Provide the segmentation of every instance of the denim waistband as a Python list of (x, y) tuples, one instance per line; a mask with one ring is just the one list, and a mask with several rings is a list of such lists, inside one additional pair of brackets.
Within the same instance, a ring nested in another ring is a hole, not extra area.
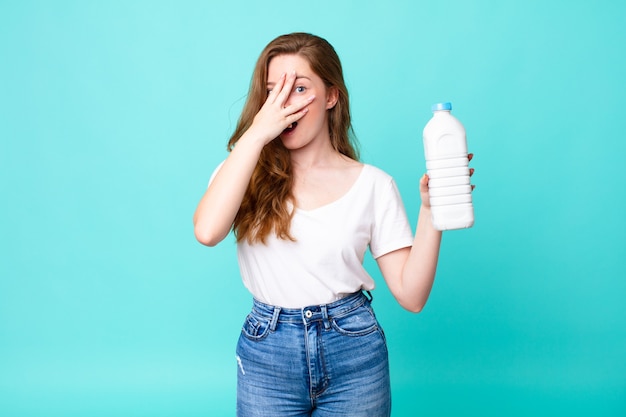
[(362, 291), (358, 291), (332, 303), (327, 304), (310, 306), (302, 308), (284, 308), (263, 303), (256, 299), (253, 300), (253, 305), (252, 312), (261, 317), (271, 318), (274, 325), (278, 322), (301, 323), (306, 323), (318, 320), (327, 322), (329, 318), (339, 318), (366, 304), (370, 304), (373, 298), (368, 290), (367, 297)]

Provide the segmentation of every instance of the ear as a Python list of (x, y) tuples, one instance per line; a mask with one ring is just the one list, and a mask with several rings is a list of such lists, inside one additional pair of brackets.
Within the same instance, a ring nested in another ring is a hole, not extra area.
[(338, 89), (334, 86), (329, 88), (327, 92), (326, 103), (326, 110), (332, 109), (336, 104), (338, 100), (339, 94)]

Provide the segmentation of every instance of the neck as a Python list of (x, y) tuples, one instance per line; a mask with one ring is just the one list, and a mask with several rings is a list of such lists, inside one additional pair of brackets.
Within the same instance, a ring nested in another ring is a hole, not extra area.
[(321, 167), (326, 166), (331, 164), (339, 158), (341, 158), (341, 154), (333, 148), (330, 142), (330, 138), (326, 140), (316, 141), (303, 148), (291, 151), (291, 162), (292, 160), (294, 170), (306, 170), (310, 168)]

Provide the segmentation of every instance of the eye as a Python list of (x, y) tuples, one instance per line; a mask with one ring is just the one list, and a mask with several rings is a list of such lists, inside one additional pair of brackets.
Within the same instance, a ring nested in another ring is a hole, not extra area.
[(298, 86), (295, 88), (295, 92), (299, 93), (303, 93), (306, 89), (306, 88), (302, 86)]

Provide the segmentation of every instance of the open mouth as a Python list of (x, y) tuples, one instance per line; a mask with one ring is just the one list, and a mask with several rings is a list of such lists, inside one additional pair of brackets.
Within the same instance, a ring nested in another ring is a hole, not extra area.
[(296, 122), (295, 122), (291, 124), (282, 132), (287, 134), (292, 132), (296, 127), (298, 123)]

